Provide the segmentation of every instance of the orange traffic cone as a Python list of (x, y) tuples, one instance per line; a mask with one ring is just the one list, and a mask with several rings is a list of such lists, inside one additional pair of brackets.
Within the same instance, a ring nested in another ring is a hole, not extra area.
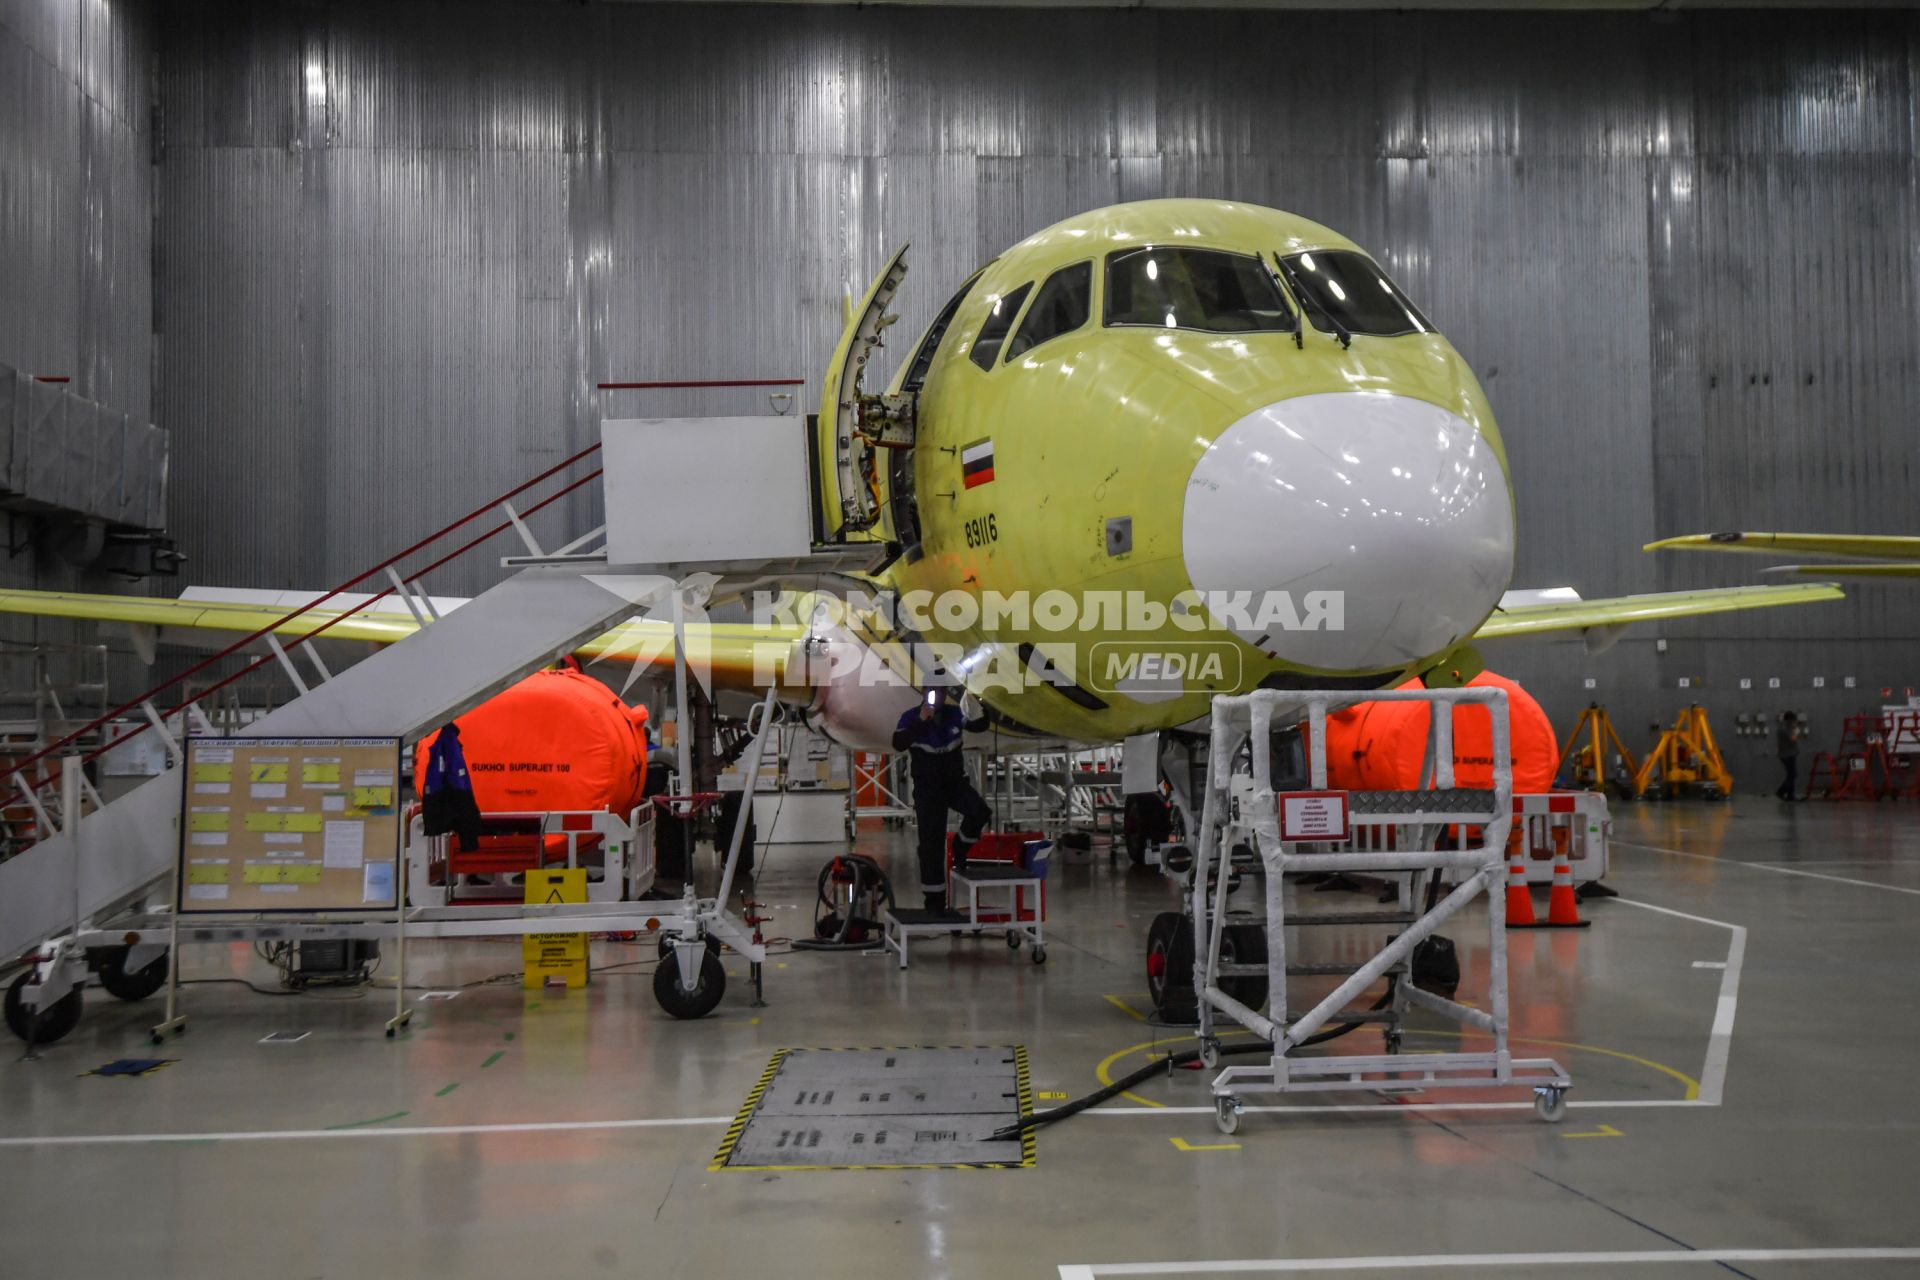
[(1579, 918), (1565, 831), (1557, 828), (1553, 833), (1554, 851), (1553, 874), (1547, 919), (1534, 920), (1530, 900), (1527, 905), (1526, 918), (1518, 923), (1514, 919), (1512, 901), (1513, 890), (1510, 876), (1509, 895), (1508, 928), (1585, 928), (1591, 923)]
[(1562, 928), (1585, 928), (1591, 923), (1580, 918), (1564, 832), (1556, 831), (1555, 854), (1552, 885), (1550, 891), (1547, 927)]
[(1526, 853), (1523, 827), (1516, 823), (1510, 834), (1508, 846), (1509, 872), (1506, 890), (1505, 924), (1509, 928), (1538, 928), (1526, 875)]

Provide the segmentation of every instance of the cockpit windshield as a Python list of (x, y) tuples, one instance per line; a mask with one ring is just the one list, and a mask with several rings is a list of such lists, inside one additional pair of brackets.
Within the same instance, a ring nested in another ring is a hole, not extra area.
[(1282, 258), (1290, 283), (1307, 294), (1305, 311), (1314, 325), (1323, 332), (1387, 337), (1431, 332), (1433, 327), (1377, 265), (1362, 253), (1344, 250), (1306, 252)]
[(1293, 331), (1294, 320), (1270, 269), (1258, 257), (1208, 249), (1152, 246), (1115, 252), (1107, 258), (1103, 322), (1108, 326), (1147, 326), (1220, 332)]

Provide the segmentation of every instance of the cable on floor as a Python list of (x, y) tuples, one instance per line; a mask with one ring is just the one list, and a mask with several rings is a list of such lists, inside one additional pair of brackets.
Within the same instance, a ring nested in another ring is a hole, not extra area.
[[(1201, 1049), (1191, 1049), (1151, 1062), (1103, 1088), (1050, 1110), (1029, 1115), (988, 1135), (987, 1141), (1013, 1140), (1027, 1130), (1058, 1122), (1105, 1102), (1157, 1074), (1170, 1071), (1201, 1060)], [(1300, 1042), (1295, 1048), (1305, 1048), (1325, 1043), (1358, 1029), (1367, 1023), (1354, 1021), (1320, 1031)], [(1272, 1053), (1272, 1045), (1266, 1041), (1219, 1048), (1222, 1057), (1256, 1053)], [(1370, 1007), (1369, 1012), (1377, 1012), (1387, 1007), (1393, 995), (1390, 985), (1388, 992)]]

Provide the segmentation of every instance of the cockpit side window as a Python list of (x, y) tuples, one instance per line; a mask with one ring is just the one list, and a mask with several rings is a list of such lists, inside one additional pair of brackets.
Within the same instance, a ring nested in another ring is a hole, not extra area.
[(1269, 267), (1257, 256), (1207, 249), (1148, 246), (1111, 253), (1107, 258), (1104, 315), (1106, 326), (1147, 326), (1221, 332), (1294, 331), (1294, 318)]
[(981, 273), (976, 271), (962, 286), (942, 309), (928, 329), (913, 357), (901, 388), (906, 391), (918, 391), (924, 384), (934, 357), (959, 308)]
[(1346, 250), (1302, 252), (1282, 259), (1290, 281), (1307, 295), (1305, 310), (1311, 322), (1323, 332), (1336, 333), (1343, 329), (1352, 334), (1385, 337), (1432, 332), (1432, 326), (1376, 263), (1362, 253)]
[(1090, 260), (1062, 268), (1047, 278), (1022, 322), (1019, 330), (1007, 347), (1006, 359), (1010, 361), (1053, 338), (1080, 328), (1089, 320), (1092, 267)]
[(969, 353), (971, 359), (983, 370), (990, 370), (1023, 303), (1032, 286), (1031, 280), (1011, 292), (993, 300), (990, 305), (991, 309)]

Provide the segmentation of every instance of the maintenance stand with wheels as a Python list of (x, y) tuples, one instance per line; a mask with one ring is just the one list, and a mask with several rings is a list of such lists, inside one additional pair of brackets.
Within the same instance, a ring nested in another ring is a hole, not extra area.
[[(966, 894), (967, 909), (942, 912), (893, 908), (884, 915), (884, 945), (899, 955), (899, 968), (907, 969), (910, 937), (970, 932), (977, 938), (988, 929), (1003, 929), (1009, 949), (1017, 952), (1023, 942), (1031, 942), (1030, 954), (1034, 965), (1044, 965), (1047, 956), (1040, 913), (1035, 909), (1030, 920), (1023, 920), (1019, 905), (1023, 892), (1031, 893), (1036, 903), (1045, 872), (1006, 864), (973, 862), (950, 875), (955, 894)], [(998, 899), (982, 904), (981, 893), (1004, 894), (1004, 904)]]
[[(1551, 1058), (1512, 1058), (1508, 1042), (1508, 978), (1504, 913), (1491, 902), (1492, 888), (1501, 883), (1512, 814), (1511, 751), (1505, 691), (1497, 687), (1356, 693), (1263, 691), (1214, 701), (1203, 816), (1191, 890), (1192, 936), (1201, 945), (1193, 960), (1201, 1059), (1211, 1069), (1222, 1057), (1216, 1025), (1221, 1014), (1272, 1046), (1265, 1064), (1227, 1067), (1212, 1082), (1217, 1124), (1225, 1134), (1237, 1130), (1246, 1092), (1531, 1087), (1540, 1118), (1556, 1122), (1564, 1113), (1569, 1074)], [(1418, 903), (1432, 878), (1448, 871), (1465, 879), (1412, 920), (1306, 1013), (1290, 1018), (1287, 997), (1287, 887), (1291, 877), (1324, 872), (1406, 875), (1406, 902)], [(1324, 730), (1329, 712), (1366, 700), (1422, 701), (1432, 705), (1424, 789), (1407, 792), (1327, 792)], [(1477, 1009), (1391, 978), (1442, 925), (1482, 896), (1488, 898), (1488, 989)], [(1232, 877), (1222, 858), (1243, 845), (1257, 852), (1265, 884), (1265, 1011), (1235, 995), (1233, 980), (1249, 978), (1257, 966), (1235, 962), (1235, 928), (1245, 929), (1227, 910)], [(1381, 978), (1390, 977), (1388, 1052), (1375, 1055), (1299, 1056), (1293, 1051), (1327, 1037), (1321, 1029), (1382, 1010), (1348, 1011), (1354, 1000)], [(1398, 1015), (1410, 1006), (1439, 1014), (1492, 1038), (1492, 1052), (1397, 1054)], [(1492, 723), (1493, 787), (1488, 791), (1455, 786), (1452, 713), (1461, 705), (1484, 709)], [(1309, 791), (1276, 791), (1273, 732), (1290, 727), (1304, 710), (1309, 730)], [(1462, 833), (1479, 830), (1480, 847), (1445, 847), (1471, 844)]]

